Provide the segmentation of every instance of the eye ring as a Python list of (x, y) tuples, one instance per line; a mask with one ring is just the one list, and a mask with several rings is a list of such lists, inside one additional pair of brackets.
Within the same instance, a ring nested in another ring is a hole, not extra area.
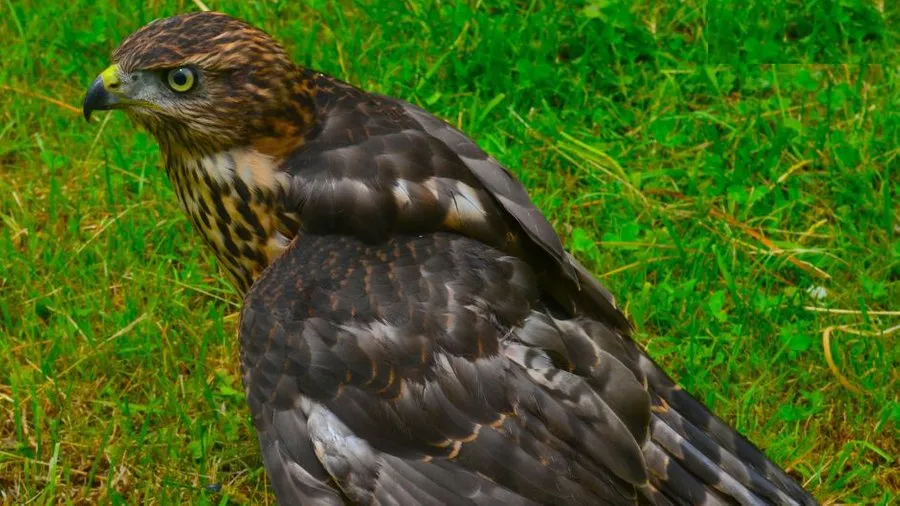
[(167, 85), (174, 91), (181, 93), (187, 92), (195, 86), (196, 78), (195, 72), (193, 69), (186, 67), (181, 67), (168, 71), (167, 76)]

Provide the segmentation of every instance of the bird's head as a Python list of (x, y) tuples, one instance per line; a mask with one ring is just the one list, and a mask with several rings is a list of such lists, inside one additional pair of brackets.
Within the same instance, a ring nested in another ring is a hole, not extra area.
[(196, 155), (209, 154), (251, 143), (258, 151), (278, 156), (296, 147), (313, 121), (314, 109), (309, 80), (306, 73), (294, 65), (281, 46), (266, 33), (232, 17), (220, 13), (202, 12), (176, 16), (151, 22), (128, 37), (113, 54), (113, 63), (96, 78), (86, 95), (82, 109), (87, 120), (94, 110), (123, 109), (136, 122), (154, 135), (165, 152), (184, 151)]

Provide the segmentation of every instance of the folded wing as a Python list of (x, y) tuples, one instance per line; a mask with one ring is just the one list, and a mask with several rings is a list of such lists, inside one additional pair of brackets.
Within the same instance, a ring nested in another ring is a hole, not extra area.
[(666, 403), (651, 383), (663, 384), (658, 371), (621, 333), (594, 318), (555, 318), (546, 309), (535, 274), (525, 262), (481, 243), (458, 235), (440, 233), (422, 236), (398, 236), (383, 244), (368, 244), (351, 237), (304, 235), (262, 275), (248, 295), (242, 315), (241, 338), (244, 378), (266, 465), (280, 502), (286, 504), (355, 502), (385, 504), (658, 504), (797, 503), (805, 497), (785, 492), (708, 434), (709, 426), (692, 425), (683, 413), (696, 415), (674, 387), (662, 393), (680, 404)]

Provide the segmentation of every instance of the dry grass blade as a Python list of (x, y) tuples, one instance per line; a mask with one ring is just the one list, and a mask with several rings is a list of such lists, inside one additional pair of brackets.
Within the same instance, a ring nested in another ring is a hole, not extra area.
[(61, 101), (62, 100), (55, 99), (42, 94), (19, 89), (5, 85), (0, 85), (0, 89), (28, 97), (40, 99), (58, 106), (70, 112), (80, 115), (82, 114), (81, 109)]
[[(738, 228), (764, 245), (768, 252), (772, 254), (781, 255), (786, 252), (771, 241), (760, 231), (739, 221), (728, 214), (715, 208), (710, 208), (708, 213), (710, 217), (726, 221), (730, 225)], [(816, 277), (823, 279), (831, 279), (830, 274), (807, 262), (799, 259), (792, 255), (784, 258), (789, 262), (804, 271)], [(682, 200), (689, 198), (681, 192), (657, 189), (647, 190), (647, 193), (652, 194), (663, 195)]]
[(900, 311), (878, 310), (870, 310), (864, 311), (860, 310), (840, 309), (827, 308), (812, 306), (805, 306), (804, 310), (815, 312), (819, 312), (836, 314), (859, 315), (866, 314), (874, 316), (900, 316)]
[[(739, 228), (749, 235), (763, 244), (772, 254), (781, 254), (785, 252), (773, 243), (761, 232), (751, 227), (740, 222), (726, 213), (713, 208), (709, 210), (710, 216), (716, 218), (725, 220), (731, 225)], [(794, 255), (785, 257), (787, 261), (804, 271), (816, 277), (823, 279), (831, 279), (830, 275), (812, 264), (796, 258)]]
[(846, 325), (830, 326), (824, 329), (822, 336), (822, 341), (824, 356), (827, 364), (832, 373), (837, 379), (839, 383), (852, 392), (860, 394), (868, 394), (868, 392), (851, 382), (840, 370), (834, 360), (831, 348), (831, 337), (834, 332), (837, 331), (859, 336), (872, 337), (884, 337), (900, 330), (900, 326), (896, 326), (882, 331), (875, 332), (858, 330)]

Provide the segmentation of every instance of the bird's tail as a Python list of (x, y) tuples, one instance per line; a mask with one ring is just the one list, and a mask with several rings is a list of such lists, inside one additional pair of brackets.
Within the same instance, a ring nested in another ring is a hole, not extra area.
[(644, 382), (652, 400), (650, 434), (642, 448), (649, 473), (649, 485), (644, 492), (657, 504), (743, 504), (816, 505), (816, 501), (780, 468), (768, 459), (759, 449), (711, 412), (701, 403), (674, 383), (653, 360), (644, 353), (631, 338), (609, 330), (607, 326), (595, 321), (582, 321), (582, 325), (601, 347), (616, 356)]
[(654, 401), (650, 439), (643, 450), (651, 471), (650, 482), (657, 492), (674, 503), (707, 504), (764, 504), (813, 505), (817, 502), (780, 468), (772, 462), (757, 448), (688, 393), (680, 388), (645, 354), (638, 352), (637, 366), (646, 379)]
[[(809, 505), (817, 504), (813, 497), (770, 460), (755, 446), (680, 387), (630, 338), (630, 327), (625, 318), (618, 310), (610, 293), (574, 258), (569, 257), (570, 263), (574, 266), (581, 284), (581, 297), (586, 303), (589, 312), (597, 314), (606, 324), (589, 333), (605, 347), (619, 348), (614, 354), (645, 382), (654, 403), (651, 416), (650, 436), (643, 450), (650, 473), (650, 487), (645, 492), (661, 504), (669, 502), (676, 504), (762, 504)], [(616, 312), (620, 317), (609, 317)]]

